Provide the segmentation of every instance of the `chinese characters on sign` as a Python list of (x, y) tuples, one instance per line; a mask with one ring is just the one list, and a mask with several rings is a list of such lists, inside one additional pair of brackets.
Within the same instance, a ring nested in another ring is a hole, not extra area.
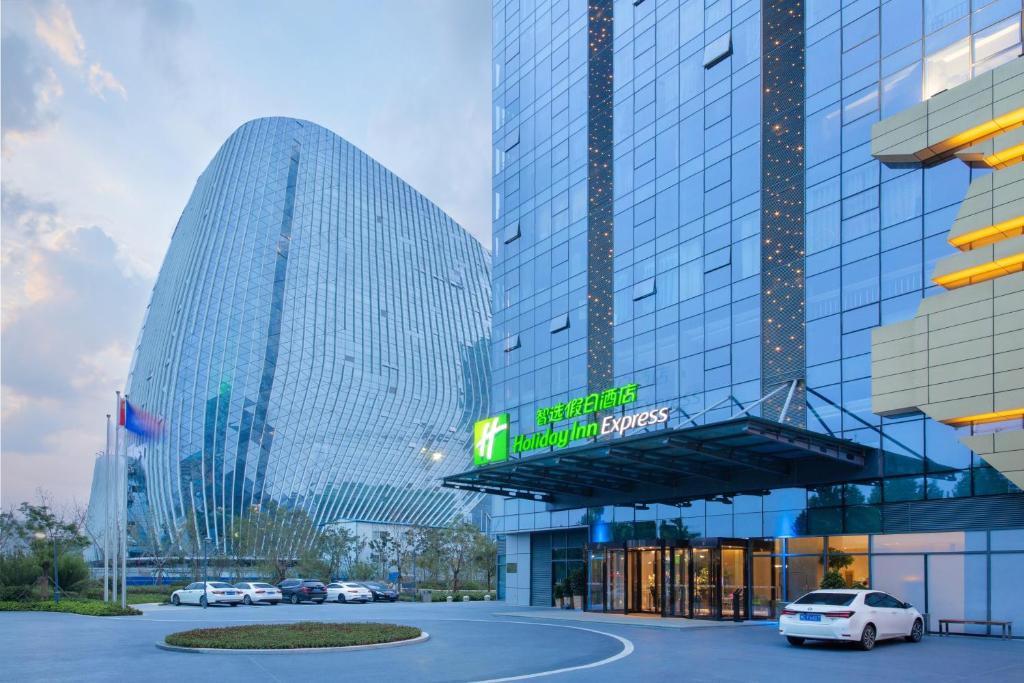
[(538, 426), (543, 426), (563, 420), (570, 419), (621, 406), (637, 400), (638, 384), (631, 384), (621, 387), (612, 388), (601, 392), (592, 393), (584, 397), (572, 398), (568, 403), (558, 403), (550, 407), (544, 407), (537, 410), (536, 415), (536, 422)]

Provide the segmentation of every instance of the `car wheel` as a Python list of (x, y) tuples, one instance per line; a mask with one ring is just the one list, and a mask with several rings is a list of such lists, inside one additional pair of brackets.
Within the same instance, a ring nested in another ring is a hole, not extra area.
[(806, 638), (791, 636), (787, 636), (787, 641), (792, 645), (796, 646), (800, 646), (804, 644)]
[(235, 602), (232, 602), (228, 603), (230, 607), (237, 607), (239, 603)]
[(180, 604), (180, 599), (178, 595), (172, 595), (171, 600), (172, 605), (177, 606), (181, 605)]
[(923, 637), (923, 622), (918, 618), (913, 625), (910, 634), (904, 638), (909, 642), (920, 643)]
[(299, 604), (300, 600), (299, 600), (298, 596), (293, 594), (290, 599), (291, 604), (295, 605)]
[(199, 604), (203, 607), (207, 607), (208, 603), (206, 596), (202, 596), (201, 595)]
[(339, 593), (338, 597), (337, 598), (337, 602), (342, 604), (346, 602), (346, 599), (342, 593)]
[(244, 595), (243, 600), (244, 604), (248, 605), (252, 605), (252, 601), (249, 595)]
[(865, 626), (858, 644), (861, 650), (868, 651), (870, 650), (875, 646), (877, 633), (874, 625), (869, 623)]

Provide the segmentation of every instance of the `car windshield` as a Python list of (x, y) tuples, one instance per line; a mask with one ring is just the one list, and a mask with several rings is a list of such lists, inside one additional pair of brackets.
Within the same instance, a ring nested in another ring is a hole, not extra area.
[(224, 582), (210, 582), (209, 585), (215, 588), (235, 588), (232, 585)]
[(366, 583), (365, 585), (368, 587), (378, 590), (384, 590), (385, 588), (383, 585), (375, 583)]
[(302, 585), (318, 587), (322, 586), (322, 583), (318, 581), (304, 581)]
[(258, 588), (272, 588), (275, 587), (271, 585), (266, 583), (255, 583), (254, 582), (253, 587)]
[(805, 595), (798, 599), (795, 604), (804, 604), (802, 605), (815, 604), (833, 606), (847, 606), (851, 604), (856, 596), (856, 593), (841, 593), (813, 592)]

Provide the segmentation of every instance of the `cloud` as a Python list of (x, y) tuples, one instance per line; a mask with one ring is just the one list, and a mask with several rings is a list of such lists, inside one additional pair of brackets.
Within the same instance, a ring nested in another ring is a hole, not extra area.
[(112, 408), (114, 389), (121, 386), (129, 368), (133, 344), (150, 289), (149, 280), (124, 268), (116, 241), (99, 226), (72, 226), (55, 203), (36, 199), (4, 186), (2, 214), (5, 230), (2, 256), (3, 314), (0, 365), (2, 372), (3, 497), (13, 502), (24, 499), (41, 483), (40, 467), (62, 455), (69, 466), (47, 470), (46, 487), (58, 491), (77, 492), (81, 497), (88, 489), (91, 460), (88, 456), (103, 446), (102, 416)]
[(62, 2), (56, 2), (50, 5), (49, 10), (45, 15), (37, 15), (35, 25), (36, 34), (62, 61), (70, 66), (79, 67), (84, 63), (85, 43), (83, 38), (76, 28), (72, 15), (68, 7)]
[(127, 99), (127, 92), (123, 85), (109, 72), (103, 69), (100, 64), (94, 63), (89, 68), (88, 75), (89, 91), (103, 99), (103, 92), (107, 90), (113, 91), (119, 93), (123, 99)]
[(54, 105), (64, 92), (55, 71), (41, 63), (33, 47), (18, 34), (3, 35), (0, 59), (0, 123), (5, 140), (9, 134), (18, 136), (33, 132), (43, 128), (55, 120), (56, 116)]
[(75, 69), (87, 79), (88, 88), (91, 93), (103, 99), (106, 91), (118, 92), (123, 99), (127, 99), (127, 91), (121, 82), (98, 62), (93, 62), (86, 68), (86, 47), (84, 39), (77, 29), (70, 9), (61, 0), (50, 4), (46, 12), (35, 16), (35, 34), (65, 64)]

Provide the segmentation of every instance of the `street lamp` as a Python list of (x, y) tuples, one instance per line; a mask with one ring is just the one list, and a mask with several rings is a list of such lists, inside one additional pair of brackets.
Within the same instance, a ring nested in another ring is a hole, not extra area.
[[(59, 584), (58, 575), (57, 552), (57, 539), (54, 533), (53, 540), (53, 572), (54, 590), (53, 595), (55, 604), (59, 604)], [(39, 540), (46, 540), (46, 533), (41, 531), (34, 532), (34, 537)]]

